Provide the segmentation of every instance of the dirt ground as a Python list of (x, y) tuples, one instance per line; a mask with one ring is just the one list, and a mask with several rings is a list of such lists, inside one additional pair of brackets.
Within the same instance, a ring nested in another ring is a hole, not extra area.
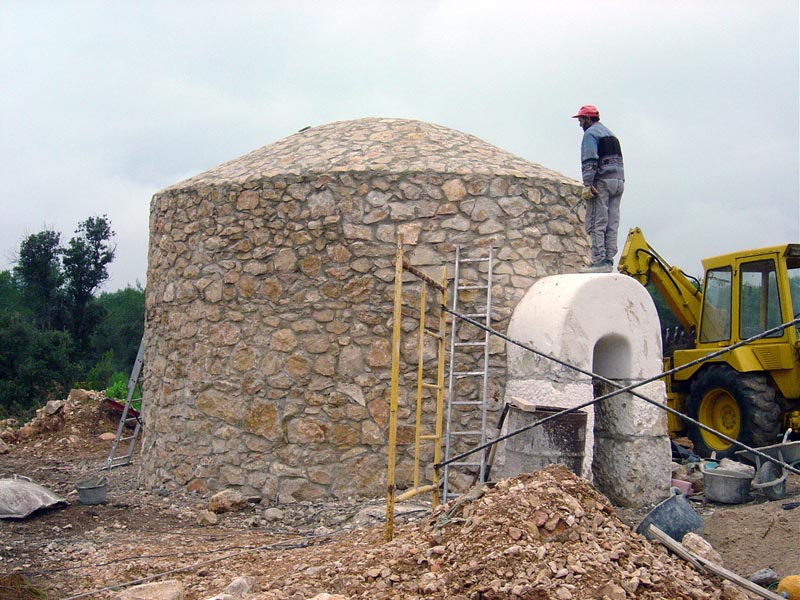
[[(545, 470), (534, 475), (502, 481), (470, 504), (446, 505), (431, 514), (429, 505), (406, 505), (397, 521), (395, 541), (384, 541), (384, 499), (271, 506), (252, 501), (237, 510), (209, 517), (207, 497), (183, 490), (137, 490), (137, 453), (131, 466), (101, 472), (112, 443), (98, 436), (115, 431), (119, 415), (98, 397), (85, 395), (54, 415), (5, 436), (9, 452), (0, 455), (0, 478), (23, 474), (67, 499), (68, 506), (40, 511), (25, 519), (0, 519), (0, 599), (35, 597), (8, 591), (2, 584), (21, 574), (32, 588), (43, 591), (48, 599), (112, 598), (135, 581), (180, 580), (188, 600), (202, 600), (219, 594), (238, 576), (248, 577), (253, 587), (248, 600), (305, 600), (325, 591), (343, 598), (486, 598), (747, 598), (740, 591), (670, 555), (659, 545), (631, 532), (648, 511), (615, 508), (596, 490), (564, 469)], [(788, 509), (783, 506), (800, 500), (800, 477), (789, 475), (786, 498), (772, 502), (754, 490), (751, 501), (738, 505), (704, 503), (700, 495), (692, 504), (704, 521), (704, 537), (721, 556), (725, 567), (744, 577), (770, 567), (780, 576), (800, 574), (800, 508)], [(106, 503), (82, 505), (74, 489), (75, 482), (105, 474), (109, 479)]]

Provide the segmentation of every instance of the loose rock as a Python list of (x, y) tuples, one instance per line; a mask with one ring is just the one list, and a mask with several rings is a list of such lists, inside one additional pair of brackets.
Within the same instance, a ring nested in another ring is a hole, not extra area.
[(701, 557), (711, 562), (720, 566), (724, 566), (722, 558), (709, 542), (700, 536), (692, 532), (688, 532), (683, 538), (682, 543), (686, 548)]
[(206, 526), (211, 525), (215, 525), (218, 523), (218, 519), (217, 515), (209, 510), (201, 510), (197, 515), (197, 520), (198, 524)]
[(208, 510), (215, 513), (220, 513), (236, 511), (247, 505), (247, 498), (240, 493), (231, 489), (226, 489), (212, 496), (209, 501)]
[(176, 580), (166, 580), (168, 581), (148, 583), (132, 587), (119, 593), (116, 597), (116, 600), (183, 600), (185, 596), (184, 588), (181, 582)]

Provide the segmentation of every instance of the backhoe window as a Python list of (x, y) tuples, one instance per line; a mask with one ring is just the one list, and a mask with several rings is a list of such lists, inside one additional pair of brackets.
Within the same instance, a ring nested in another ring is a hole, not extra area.
[[(741, 264), (740, 313), (739, 318), (740, 338), (745, 339), (759, 334), (768, 329), (776, 327), (782, 323), (782, 319), (775, 265), (774, 260), (761, 260)], [(777, 331), (768, 337), (779, 337), (783, 336), (783, 331)]]
[(702, 319), (699, 338), (701, 343), (724, 341), (730, 341), (732, 293), (732, 271), (730, 267), (707, 271), (703, 303)]
[[(789, 285), (792, 307), (789, 313), (795, 318), (800, 317), (800, 259), (796, 258), (787, 259), (787, 268), (789, 280)], [(800, 323), (796, 327), (800, 332)]]

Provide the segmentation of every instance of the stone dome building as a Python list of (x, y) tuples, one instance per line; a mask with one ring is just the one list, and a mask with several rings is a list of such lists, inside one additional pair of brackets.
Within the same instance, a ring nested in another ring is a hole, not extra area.
[[(384, 494), (394, 260), (398, 233), (403, 233), (409, 262), (438, 278), (444, 265), (451, 273), (457, 244), (466, 253), (492, 245), (495, 249), (493, 300), (494, 327), (504, 331), (515, 305), (536, 279), (550, 274), (574, 272), (583, 267), (589, 251), (579, 212), (579, 183), (464, 133), (415, 120), (368, 118), (311, 127), (156, 193), (151, 202), (149, 263), (147, 276), (144, 385), (144, 441), (139, 482), (150, 487), (186, 486), (201, 491), (232, 487), (281, 501)], [(414, 396), (415, 363), (400, 368), (409, 385), (401, 387), (401, 417), (409, 417)], [(501, 389), (505, 363), (504, 343), (493, 344), (494, 387)], [(398, 484), (409, 471), (411, 459), (399, 449)], [(400, 443), (409, 442), (410, 416), (398, 432)]]

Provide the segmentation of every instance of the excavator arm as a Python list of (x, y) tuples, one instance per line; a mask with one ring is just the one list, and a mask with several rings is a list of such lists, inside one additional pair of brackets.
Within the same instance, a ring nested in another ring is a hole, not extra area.
[(652, 282), (683, 328), (689, 331), (695, 331), (699, 326), (702, 302), (702, 292), (695, 283), (678, 268), (670, 265), (650, 246), (639, 228), (632, 228), (629, 232), (617, 267), (619, 272), (632, 277), (644, 285)]

